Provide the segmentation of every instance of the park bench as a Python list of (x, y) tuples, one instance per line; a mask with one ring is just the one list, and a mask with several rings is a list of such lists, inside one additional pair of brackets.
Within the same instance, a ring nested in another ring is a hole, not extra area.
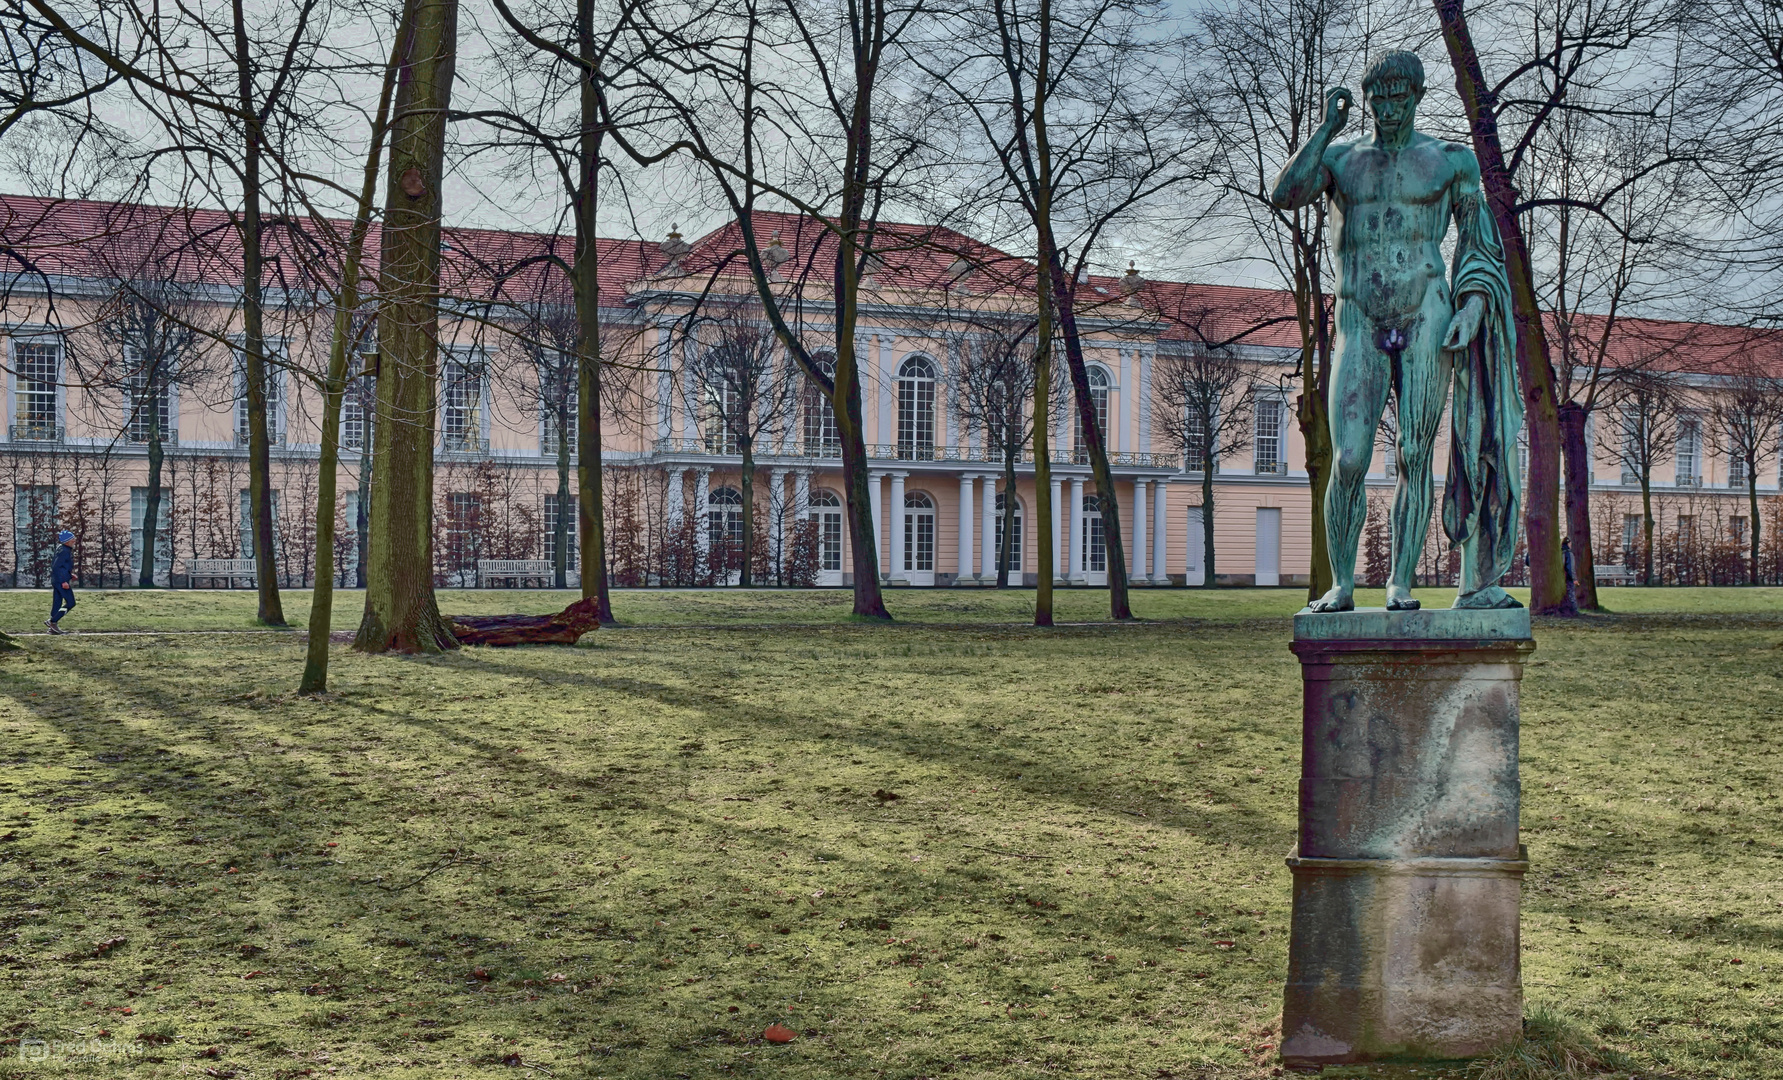
[(554, 573), (553, 565), (549, 560), (526, 559), (505, 559), (501, 560), (478, 560), (477, 565), (477, 576), (479, 586), (488, 581), (505, 579), (513, 581), (517, 586), (526, 579), (538, 579), (541, 585), (548, 584)]
[(1625, 566), (1617, 565), (1595, 567), (1595, 573), (1596, 583), (1602, 585), (1626, 585), (1634, 583), (1638, 578), (1635, 571)]
[(233, 589), (236, 578), (245, 578), (250, 587), (256, 583), (256, 567), (253, 559), (222, 558), (195, 558), (187, 560), (186, 567), (189, 587), (196, 588), (198, 579), (216, 580), (223, 579), (227, 587)]

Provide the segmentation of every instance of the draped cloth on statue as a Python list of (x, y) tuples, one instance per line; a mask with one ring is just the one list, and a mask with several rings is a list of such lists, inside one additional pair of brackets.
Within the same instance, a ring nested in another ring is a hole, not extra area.
[(1452, 293), (1458, 308), (1468, 293), (1477, 293), (1485, 300), (1485, 313), (1478, 333), (1465, 351), (1455, 357), (1450, 450), (1442, 512), (1445, 533), (1456, 546), (1474, 542), (1466, 554), (1478, 572), (1473, 581), (1480, 589), (1494, 584), (1511, 568), (1517, 541), (1521, 496), (1517, 438), (1525, 415), (1516, 367), (1516, 336), (1510, 289), (1499, 232), (1486, 202), (1477, 189), (1460, 198), (1456, 212), (1458, 235), (1454, 258)]

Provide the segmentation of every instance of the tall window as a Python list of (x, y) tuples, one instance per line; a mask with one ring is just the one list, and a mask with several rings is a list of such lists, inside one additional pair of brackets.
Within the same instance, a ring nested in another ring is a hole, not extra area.
[(541, 452), (548, 456), (556, 456), (560, 449), (560, 439), (567, 440), (567, 450), (572, 455), (577, 452), (577, 417), (579, 388), (576, 381), (577, 371), (569, 358), (560, 356), (555, 359), (556, 367), (549, 363), (541, 365), (539, 376), (541, 390), (540, 399), (542, 426)]
[(1397, 425), (1390, 417), (1384, 417), (1376, 438), (1381, 450), (1384, 477), (1393, 478), (1397, 476)]
[(1746, 482), (1746, 462), (1744, 457), (1736, 447), (1730, 446), (1727, 453), (1728, 465), (1728, 487), (1743, 487)]
[(715, 548), (725, 547), (735, 551), (741, 551), (743, 536), (743, 506), (741, 493), (727, 485), (712, 491), (708, 500), (708, 527), (711, 546)]
[(1198, 408), (1190, 407), (1185, 414), (1185, 471), (1193, 473), (1203, 472), (1209, 467), (1206, 452), (1207, 418)]
[(1082, 534), (1085, 538), (1084, 550), (1081, 554), (1081, 570), (1086, 573), (1101, 573), (1107, 570), (1107, 558), (1105, 528), (1097, 496), (1086, 495), (1083, 501)]
[[(171, 399), (171, 389), (166, 383), (165, 372), (161, 372), (162, 378), (152, 381), (150, 368), (141, 362), (139, 351), (128, 347), (125, 352), (126, 374), (124, 385), (124, 406), (126, 410), (125, 439), (132, 443), (148, 443), (151, 430), (158, 431), (163, 441), (173, 441)], [(157, 383), (151, 392), (150, 381)]]
[(905, 360), (898, 371), (898, 436), (897, 457), (904, 460), (932, 460), (935, 441), (935, 369), (927, 357), (915, 356)]
[[(1014, 508), (1013, 527), (1010, 533), (1009, 569), (1012, 574), (1019, 574), (1023, 567), (1022, 555), (1023, 521), (1021, 502), (1017, 498)], [(1005, 526), (1004, 517), (1006, 494), (999, 492), (995, 498), (995, 517), (994, 532), (995, 556), (992, 564), (1000, 567), (1003, 556), (1004, 530)]]
[(1645, 420), (1639, 411), (1631, 407), (1622, 409), (1619, 423), (1623, 446), (1622, 455), (1621, 485), (1634, 486), (1640, 484), (1640, 475), (1632, 465), (1641, 460), (1645, 433)]
[(556, 543), (557, 527), (561, 512), (566, 528), (566, 570), (576, 572), (578, 552), (578, 496), (573, 492), (560, 501), (557, 492), (549, 492), (544, 497), (544, 530), (543, 549), (545, 561), (554, 568), (556, 564)]
[(1639, 565), (1643, 534), (1642, 528), (1643, 518), (1639, 514), (1625, 514), (1623, 519), (1622, 540), (1623, 564), (1631, 569)]
[[(802, 424), (805, 455), (824, 457), (840, 457), (840, 441), (834, 412), (830, 402), (820, 387), (809, 378), (805, 383), (802, 399)], [(818, 354), (814, 359), (826, 376), (834, 377), (834, 361), (828, 354)]]
[(12, 438), (24, 440), (52, 440), (59, 437), (58, 383), (61, 354), (60, 342), (28, 342), (14, 343), (14, 361), (16, 373), (15, 411)]
[(474, 586), (477, 582), (477, 561), (480, 555), (481, 519), (481, 497), (475, 492), (448, 492), (445, 499), (446, 506), (443, 560), (447, 584), (459, 587)]
[(708, 413), (706, 444), (708, 452), (722, 454), (736, 454), (741, 452), (736, 431), (746, 424), (748, 420), (740, 415), (740, 405), (736, 391), (726, 380), (709, 385), (706, 389)]
[(57, 544), (55, 538), (58, 527), (58, 488), (54, 485), (18, 485), (15, 489), (14, 514), (14, 530), (15, 586), (40, 586), (47, 583)]
[(483, 372), (480, 361), (467, 357), (452, 357), (445, 363), (441, 414), (442, 445), (447, 451), (479, 451), (483, 449), (482, 417)]
[(905, 496), (903, 570), (911, 572), (930, 572), (934, 571), (935, 537), (935, 505), (928, 495), (914, 491)]
[(842, 569), (843, 523), (840, 499), (833, 491), (824, 490), (812, 493), (810, 518), (818, 527), (818, 552), (820, 569), (826, 572), (838, 572)]
[[(1106, 441), (1108, 435), (1109, 400), (1111, 381), (1107, 371), (1099, 366), (1090, 366), (1087, 371), (1090, 397), (1097, 427)], [(1089, 461), (1089, 445), (1081, 411), (1075, 411), (1075, 454), (1078, 464)]]
[(1701, 466), (1702, 432), (1700, 419), (1693, 416), (1683, 416), (1678, 419), (1678, 435), (1675, 456), (1675, 483), (1680, 486), (1698, 486), (1702, 483)]
[[(251, 491), (244, 488), (239, 491), (240, 516), (239, 521), (239, 558), (254, 558), (253, 535), (253, 521)], [(273, 543), (275, 562), (279, 546), (279, 491), (275, 489), (270, 492), (270, 497), (274, 528), (274, 539)]]
[[(163, 488), (156, 518), (155, 557), (154, 581), (166, 584), (172, 563), (171, 511), (173, 494), (171, 489)], [(148, 487), (132, 487), (130, 496), (131, 544), (130, 554), (132, 583), (138, 580), (141, 571), (142, 533), (147, 516)]]
[(1279, 399), (1263, 398), (1258, 400), (1255, 413), (1253, 449), (1255, 472), (1259, 474), (1286, 474), (1286, 469), (1283, 450), (1282, 410), (1283, 404)]
[(375, 383), (368, 376), (358, 376), (349, 381), (342, 398), (341, 433), (341, 444), (344, 449), (363, 451), (370, 447), (372, 439), (372, 420), (375, 410)]
[[(275, 445), (282, 444), (284, 437), (284, 412), (282, 396), (283, 371), (275, 365), (279, 359), (269, 341), (265, 366), (265, 391), (266, 418), (269, 442)], [(237, 437), (239, 445), (247, 445), (249, 440), (249, 420), (245, 353), (237, 351), (235, 355), (235, 384), (237, 407)]]

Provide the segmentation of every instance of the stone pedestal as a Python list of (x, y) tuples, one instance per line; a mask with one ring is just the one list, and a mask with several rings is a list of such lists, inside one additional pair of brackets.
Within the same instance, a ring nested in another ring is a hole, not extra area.
[(1523, 1014), (1519, 966), (1519, 901), (1526, 856), (1518, 841), (1518, 683), (1533, 644), (1527, 610), (1394, 612), (1366, 608), (1355, 612), (1297, 615), (1293, 648), (1303, 664), (1303, 736), (1298, 849), (1288, 861), (1294, 884), (1288, 981), (1284, 1001), (1282, 1058), (1291, 1067), (1399, 1058), (1450, 1059), (1477, 1056), (1519, 1036)]

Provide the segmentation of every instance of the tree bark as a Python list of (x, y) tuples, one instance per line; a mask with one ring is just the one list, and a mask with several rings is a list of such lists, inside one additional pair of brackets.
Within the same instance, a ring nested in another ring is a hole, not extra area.
[(1565, 463), (1567, 528), (1575, 565), (1575, 600), (1580, 610), (1601, 611), (1595, 580), (1595, 551), (1592, 536), (1589, 501), (1592, 466), (1585, 437), (1587, 414), (1582, 406), (1570, 400), (1560, 405), (1559, 418)]
[[(1011, 570), (1020, 575), (1020, 568), (1012, 565), (1012, 556), (1015, 539), (1016, 473), (1016, 455), (1019, 447), (1015, 440), (1006, 438), (1004, 453), (1004, 506), (1002, 514), (1003, 538), (996, 557), (998, 566), (997, 585), (999, 589), (1008, 587)], [(992, 542), (993, 537), (986, 537), (985, 542)]]
[(161, 481), (164, 459), (164, 449), (158, 409), (155, 405), (159, 389), (157, 378), (145, 379), (149, 392), (149, 428), (147, 445), (148, 467), (147, 488), (142, 529), (142, 543), (138, 587), (148, 588), (154, 586), (159, 511), (161, 502)]
[(1652, 513), (1651, 485), (1649, 475), (1644, 470), (1641, 479), (1643, 515), (1643, 536), (1644, 540), (1643, 565), (1643, 584), (1649, 586), (1654, 585), (1653, 550), (1654, 521)]
[(591, 0), (577, 0), (577, 26), (578, 54), (583, 63), (580, 78), (581, 133), (578, 148), (579, 183), (575, 201), (576, 239), (574, 289), (579, 327), (578, 398), (578, 526), (580, 546), (582, 596), (595, 598), (600, 622), (610, 624), (613, 620), (605, 559), (602, 423), (600, 394), (602, 377), (598, 240), (597, 236), (598, 182), (604, 133)]
[(1214, 472), (1215, 468), (1211, 445), (1204, 457), (1202, 488), (1203, 571), (1204, 575), (1203, 588), (1215, 588), (1214, 507)]
[(1330, 363), (1330, 343), (1325, 319), (1323, 295), (1317, 280), (1319, 269), (1315, 262), (1298, 267), (1295, 296), (1303, 340), (1301, 360), (1303, 390), (1297, 401), (1297, 422), (1303, 438), (1310, 496), (1311, 544), (1309, 603), (1323, 596), (1334, 585), (1324, 515), (1324, 502), (1329, 481), (1332, 455), (1327, 392)]
[(438, 351), (438, 299), (441, 196), (445, 127), (454, 71), (457, 0), (406, 0), (413, 26), (401, 61), (391, 136), (381, 265), (382, 299), (378, 330), (380, 348), (373, 495), (378, 511), (372, 521), (366, 608), (354, 647), (362, 651), (437, 652), (457, 646), (449, 627), (440, 616), (434, 592), (432, 558), (433, 465)]
[[(554, 554), (553, 562), (554, 588), (567, 589), (569, 523), (567, 511), (572, 504), (570, 498), (571, 488), (570, 479), (571, 465), (567, 434), (569, 417), (560, 400), (555, 409), (558, 435), (556, 451), (557, 477), (557, 507), (553, 528)], [(580, 416), (574, 418), (579, 430)], [(563, 381), (559, 375), (559, 390)], [(579, 491), (577, 506), (579, 511)]]
[[(1108, 584), (1112, 620), (1132, 620), (1118, 500), (1107, 456), (1105, 438), (1088, 382), (1087, 367), (1075, 319), (1074, 304), (1069, 279), (1055, 246), (1049, 248), (1047, 253), (1069, 373), (1079, 416), (1087, 440), (1092, 474), (1098, 494), (1098, 507), (1104, 526), (1106, 579)], [(1052, 243), (1051, 229), (1042, 231), (1048, 245)]]
[(1760, 584), (1760, 506), (1757, 492), (1756, 461), (1749, 458), (1746, 468), (1747, 491), (1749, 500), (1750, 522), (1749, 526), (1750, 546), (1750, 571), (1749, 584), (1755, 586)]
[(755, 535), (754, 508), (754, 483), (755, 465), (751, 440), (745, 439), (741, 443), (742, 458), (741, 469), (742, 503), (742, 549), (738, 583), (743, 587), (753, 586), (752, 559)]
[(1482, 186), (1500, 233), (1510, 285), (1517, 336), (1516, 354), (1524, 398), (1529, 457), (1524, 519), (1531, 583), (1531, 610), (1537, 614), (1576, 614), (1566, 588), (1559, 542), (1559, 433), (1555, 379), (1538, 301), (1530, 255), (1517, 210), (1518, 195), (1506, 167), (1495, 114), (1496, 100), (1487, 82), (1470, 35), (1462, 0), (1435, 0), (1444, 38), (1455, 72), (1457, 90), (1470, 120), (1472, 141), (1481, 170)]
[(258, 597), (257, 619), (262, 625), (286, 626), (278, 583), (270, 471), (270, 446), (266, 394), (268, 367), (266, 361), (264, 326), (261, 191), (262, 126), (264, 119), (255, 100), (253, 68), (243, 0), (234, 0), (232, 8), (240, 109), (244, 117), (243, 210), (239, 231), (243, 248), (243, 361), (249, 440), (250, 527)]
[(1034, 623), (1037, 627), (1053, 627), (1054, 531), (1052, 523), (1050, 454), (1048, 445), (1051, 409), (1053, 318), (1050, 289), (1046, 281), (1046, 270), (1042, 268), (1037, 271), (1036, 292), (1037, 309), (1033, 425), (1034, 458), (1036, 491), (1035, 512), (1037, 535), (1037, 584)]
[(597, 630), (600, 624), (597, 597), (587, 597), (569, 605), (561, 612), (548, 616), (507, 615), (495, 616), (453, 617), (450, 622), (453, 633), (461, 645), (510, 646), (534, 644), (575, 645), (583, 634)]

